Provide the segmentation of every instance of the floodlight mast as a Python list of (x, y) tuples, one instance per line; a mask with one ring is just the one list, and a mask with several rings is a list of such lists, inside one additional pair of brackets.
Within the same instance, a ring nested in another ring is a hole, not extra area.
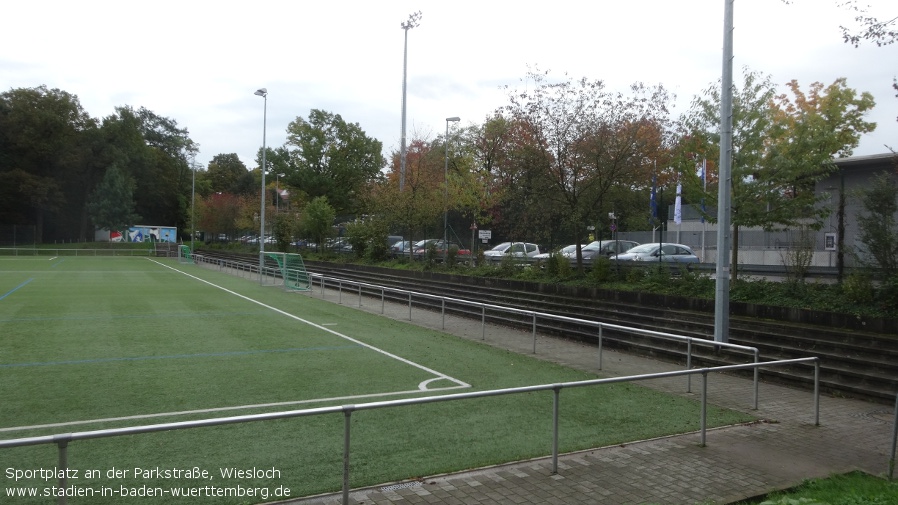
[(734, 0), (725, 0), (724, 19), (724, 34), (721, 89), (720, 124), (721, 139), (720, 143), (718, 189), (718, 224), (715, 299), (714, 341), (728, 343), (729, 318), (730, 250), (731, 183), (733, 130), (733, 70), (733, 8)]
[(401, 27), (404, 31), (403, 79), (402, 94), (401, 133), (400, 160), (400, 192), (404, 189), (406, 170), (406, 94), (407, 88), (406, 84), (407, 76), (407, 40), (408, 30), (419, 26), (419, 22), (421, 17), (421, 10), (411, 14), (406, 22), (401, 22)]
[(254, 94), (258, 96), (262, 96), (264, 100), (263, 119), (263, 141), (262, 160), (261, 173), (262, 177), (261, 190), (260, 230), (260, 241), (259, 266), (260, 284), (263, 283), (264, 255), (265, 229), (265, 209), (266, 205), (265, 186), (266, 154), (266, 140), (267, 118), (267, 95), (268, 93), (266, 88), (259, 88)]

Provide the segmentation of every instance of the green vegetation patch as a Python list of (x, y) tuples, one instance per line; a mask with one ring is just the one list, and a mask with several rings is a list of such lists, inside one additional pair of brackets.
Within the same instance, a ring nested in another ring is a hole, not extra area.
[(764, 498), (740, 502), (734, 505), (889, 505), (898, 503), (898, 482), (885, 480), (862, 472), (855, 472), (847, 474), (830, 476), (829, 478), (808, 480), (796, 488), (770, 494)]

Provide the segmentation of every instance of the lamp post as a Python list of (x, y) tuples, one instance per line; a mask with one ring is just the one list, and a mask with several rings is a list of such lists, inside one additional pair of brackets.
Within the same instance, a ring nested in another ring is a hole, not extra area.
[(262, 175), (261, 190), (260, 232), (259, 274), (260, 272), (260, 284), (263, 283), (264, 253), (265, 231), (265, 209), (266, 205), (265, 186), (266, 156), (266, 136), (267, 114), (267, 95), (268, 93), (266, 88), (259, 88), (254, 94), (258, 96), (262, 96), (264, 100), (263, 117), (263, 144), (261, 174)]
[(418, 11), (411, 14), (406, 22), (401, 23), (401, 27), (404, 31), (403, 77), (402, 96), (401, 129), (400, 166), (400, 192), (404, 189), (406, 170), (406, 87), (407, 65), (407, 38), (408, 30), (417, 27), (422, 13)]
[(445, 265), (447, 260), (449, 247), (447, 234), (448, 226), (448, 156), (449, 134), (449, 123), (461, 121), (459, 117), (450, 117), (446, 119), (445, 157), (444, 170), (444, 238), (443, 236), (444, 245), (443, 260)]

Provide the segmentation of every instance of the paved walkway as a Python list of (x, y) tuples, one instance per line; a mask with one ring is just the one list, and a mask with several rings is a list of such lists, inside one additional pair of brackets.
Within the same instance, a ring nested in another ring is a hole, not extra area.
[[(858, 469), (879, 476), (887, 474), (895, 406), (822, 396), (820, 403), (820, 426), (815, 426), (812, 392), (762, 383), (759, 390), (759, 410), (752, 410), (752, 384), (748, 379), (721, 374), (709, 375), (708, 403), (747, 412), (763, 420), (757, 423), (709, 430), (704, 448), (698, 433), (693, 433), (588, 450), (559, 456), (558, 473), (553, 475), (551, 457), (444, 475), (430, 476), (419, 481), (390, 483), (351, 491), (352, 504), (444, 504), (448, 505), (495, 504), (724, 504), (795, 486), (805, 480)], [(537, 357), (608, 376), (634, 375), (679, 369), (673, 364), (606, 350), (602, 370), (598, 372), (596, 347), (549, 337), (537, 337)], [(487, 325), (484, 341), (498, 347), (529, 354), (533, 351), (532, 333)], [(641, 384), (678, 395), (699, 397), (702, 379), (697, 375), (692, 382), (692, 393), (686, 393), (686, 377), (645, 381)], [(480, 340), (483, 334), (480, 322), (446, 316), (446, 331), (462, 337)], [(412, 323), (441, 330), (444, 321), (440, 314), (413, 308)], [(290, 500), (290, 505), (327, 505), (341, 503), (341, 493)], [(323, 298), (358, 308), (358, 296), (344, 291), (341, 296), (329, 288)], [(408, 305), (385, 305), (385, 316), (409, 321)], [(363, 299), (361, 310), (381, 313), (381, 300)], [(309, 296), (319, 298), (323, 295), (317, 290)]]

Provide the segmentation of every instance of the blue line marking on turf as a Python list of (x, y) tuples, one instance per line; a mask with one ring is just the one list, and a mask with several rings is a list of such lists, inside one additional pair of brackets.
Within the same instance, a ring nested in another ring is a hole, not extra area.
[(238, 356), (259, 354), (310, 351), (358, 349), (363, 347), (359, 345), (346, 345), (342, 346), (332, 346), (305, 348), (296, 348), (265, 350), (225, 352), (219, 353), (206, 353), (174, 355), (106, 358), (49, 362), (18, 363), (6, 364), (0, 364), (0, 368), (43, 366), (82, 364), (129, 361), (157, 360), (162, 359), (177, 359), (211, 357)]
[(4, 299), (5, 298), (14, 292), (23, 287), (27, 284), (31, 282), (34, 278), (29, 278), (29, 279), (25, 281), (18, 286), (14, 288), (8, 292), (0, 296), (0, 300)]
[(60, 264), (66, 260), (63, 259), (61, 259), (55, 263), (52, 266), (51, 264), (51, 269), (56, 267)]

